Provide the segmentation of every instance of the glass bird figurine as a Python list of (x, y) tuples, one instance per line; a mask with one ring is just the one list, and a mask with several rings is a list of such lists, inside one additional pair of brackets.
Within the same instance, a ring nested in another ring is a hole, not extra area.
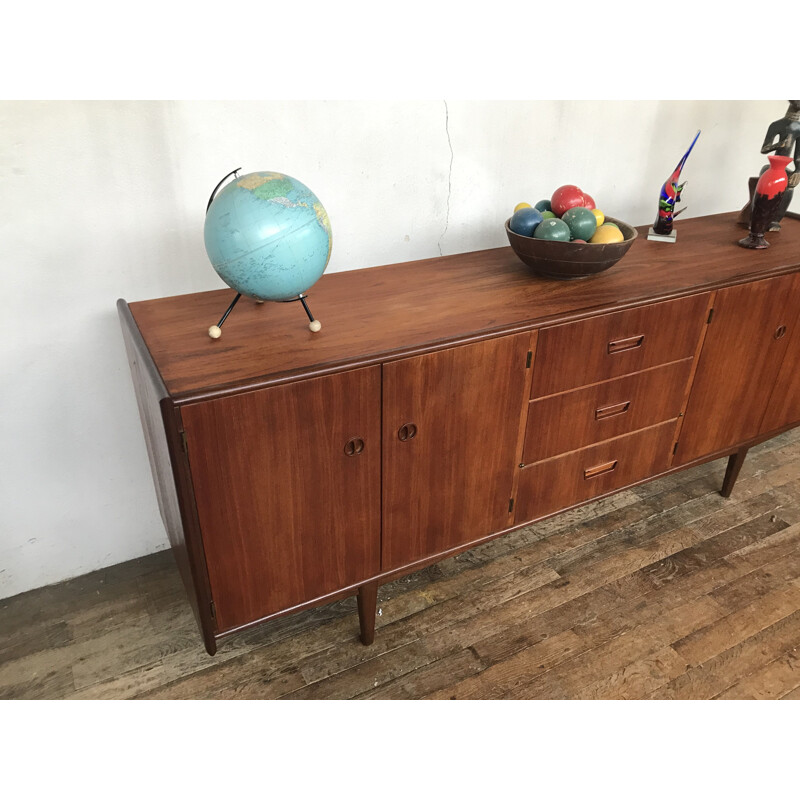
[(674, 220), (685, 208), (675, 212), (675, 207), (681, 198), (681, 193), (687, 183), (678, 183), (683, 168), (700, 134), (699, 129), (690, 146), (672, 173), (662, 186), (659, 199), (657, 216), (647, 238), (662, 241), (674, 241), (676, 236), (673, 226)]

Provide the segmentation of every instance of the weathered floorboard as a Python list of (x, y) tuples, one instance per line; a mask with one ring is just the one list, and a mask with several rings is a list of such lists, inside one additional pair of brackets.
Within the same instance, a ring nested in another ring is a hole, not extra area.
[(719, 496), (725, 459), (671, 475), (527, 527), (379, 588), (375, 644), (366, 648), (359, 643), (354, 597), (285, 617), (227, 639), (213, 658), (206, 654), (170, 552), (164, 552), (0, 601), (0, 698), (302, 699), (529, 698), (800, 698), (800, 433), (797, 429), (751, 449), (731, 498)]

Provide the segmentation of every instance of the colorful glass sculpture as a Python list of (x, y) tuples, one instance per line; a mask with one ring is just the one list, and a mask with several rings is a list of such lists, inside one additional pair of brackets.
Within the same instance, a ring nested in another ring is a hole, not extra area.
[(657, 217), (653, 227), (653, 232), (660, 236), (667, 236), (672, 233), (674, 220), (685, 208), (677, 212), (674, 211), (676, 204), (680, 201), (681, 193), (686, 183), (678, 184), (682, 169), (700, 134), (699, 129), (697, 134), (686, 152), (666, 182), (662, 185), (659, 200)]

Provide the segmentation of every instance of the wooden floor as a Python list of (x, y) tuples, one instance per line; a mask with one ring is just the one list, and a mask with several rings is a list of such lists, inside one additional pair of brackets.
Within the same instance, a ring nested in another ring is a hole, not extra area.
[(369, 648), (359, 644), (355, 598), (281, 619), (227, 641), (213, 658), (206, 655), (170, 552), (164, 552), (0, 601), (0, 698), (278, 698), (800, 698), (800, 429), (752, 449), (730, 500), (718, 495), (726, 462), (719, 461), (680, 473), (529, 527), (380, 588), (376, 642)]

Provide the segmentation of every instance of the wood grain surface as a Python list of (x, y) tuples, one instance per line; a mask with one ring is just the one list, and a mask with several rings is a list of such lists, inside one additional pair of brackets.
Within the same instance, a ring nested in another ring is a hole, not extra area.
[[(507, 528), (520, 420), (520, 410), (523, 406), (530, 334), (522, 333), (392, 362), (383, 366), (383, 504), (382, 571), (398, 568)], [(411, 438), (401, 439), (400, 429), (413, 424), (417, 433)]]
[(725, 469), (724, 459), (694, 467), (508, 534), (480, 547), (380, 587), (377, 598), (379, 635), (370, 649), (360, 644), (353, 597), (275, 620), (225, 640), (214, 659), (205, 653), (169, 550), (0, 601), (0, 698), (302, 699), (355, 698), (395, 699), (428, 698), (800, 698), (800, 430), (793, 430), (752, 449), (730, 500), (717, 494)]
[(126, 304), (120, 300), (117, 306), (130, 370), (162, 520), (187, 592), (188, 599), (203, 634), (206, 648), (212, 655), (216, 649), (216, 625), (211, 616), (211, 598), (203, 544), (198, 532), (198, 525), (191, 480), (185, 455), (180, 444), (180, 419)]
[(677, 417), (681, 411), (687, 382), (693, 361), (689, 358), (663, 366), (530, 402), (528, 412), (523, 461), (528, 464), (587, 446)]
[[(509, 247), (324, 275), (309, 293), (309, 305), (324, 327), (312, 335), (297, 303), (268, 303), (260, 305), (243, 298), (226, 322), (221, 340), (211, 340), (206, 332), (229, 304), (234, 292), (227, 289), (131, 303), (131, 310), (170, 394), (177, 399), (232, 387), (242, 383), (262, 383), (342, 368), (344, 364), (367, 364), (478, 336), (490, 336), (545, 323), (699, 291), (760, 273), (767, 274), (796, 269), (800, 238), (800, 221), (788, 219), (767, 250), (753, 251), (736, 246), (742, 230), (735, 224), (736, 212), (680, 221), (678, 241), (673, 245), (647, 241), (645, 225), (627, 255), (611, 269), (591, 278), (568, 282), (543, 280), (532, 275)], [(211, 270), (208, 264), (197, 264), (197, 270)]]
[[(796, 275), (791, 291), (787, 319), (787, 347), (774, 389), (770, 398), (761, 426), (761, 433), (767, 433), (800, 420), (800, 275)], [(792, 314), (796, 308), (797, 315)]]
[(733, 446), (758, 434), (774, 384), (790, 338), (778, 335), (779, 329), (794, 323), (798, 307), (792, 303), (793, 293), (798, 284), (798, 275), (783, 276), (719, 290), (714, 301), (713, 315), (700, 356), (673, 464), (679, 465), (728, 446)]
[(552, 458), (524, 467), (520, 471), (516, 509), (518, 523), (531, 520), (620, 488), (666, 469), (673, 441), (674, 422), (669, 421), (634, 433), (625, 435), (564, 455)]
[[(756, 254), (735, 246), (741, 232), (727, 214), (684, 223), (680, 246), (663, 247), (642, 237), (620, 265), (591, 279), (567, 284), (535, 279), (507, 248), (324, 276), (311, 304), (324, 329), (311, 335), (296, 304), (239, 303), (220, 340), (211, 341), (196, 325), (227, 292), (212, 292), (120, 306), (131, 339), (153, 358), (146, 376), (159, 390), (173, 477), (179, 489), (184, 537), (201, 555), (202, 575), (193, 575), (206, 641), (254, 624), (262, 619), (353, 593), (361, 583), (390, 578), (509, 528), (643, 481), (668, 469), (678, 440), (676, 465), (724, 454), (755, 443), (771, 395), (776, 420), (792, 414), (793, 375), (784, 378), (788, 406), (770, 390), (794, 338), (800, 221), (790, 221), (770, 249)], [(372, 608), (374, 586), (361, 591), (359, 608)], [(169, 484), (168, 471), (156, 460), (158, 486)], [(372, 626), (362, 617), (362, 639), (372, 640)], [(689, 381), (695, 388), (683, 417)]]
[(186, 432), (198, 513), (220, 633), (368, 579), (379, 572), (380, 546), (380, 367), (371, 367), (182, 407), (181, 415)]
[(587, 320), (550, 327), (540, 330), (532, 386), (532, 398), (538, 398), (694, 356), (699, 337), (706, 322), (707, 293), (628, 310), (606, 314)]

